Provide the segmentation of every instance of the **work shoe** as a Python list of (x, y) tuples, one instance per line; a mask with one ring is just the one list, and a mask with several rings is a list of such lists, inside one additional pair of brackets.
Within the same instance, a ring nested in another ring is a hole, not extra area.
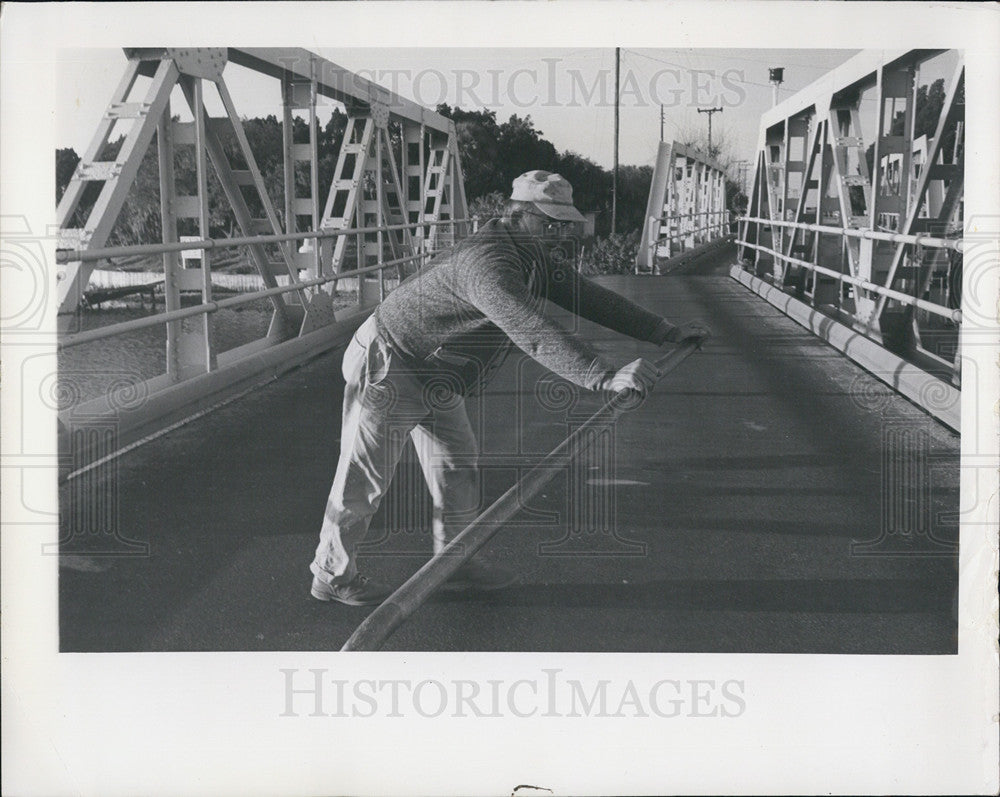
[(360, 606), (381, 604), (393, 591), (381, 583), (373, 581), (366, 576), (357, 574), (351, 581), (343, 584), (328, 585), (314, 576), (310, 595), (321, 601), (334, 601), (353, 606)]
[(444, 584), (442, 588), (450, 590), (488, 591), (500, 589), (509, 585), (516, 579), (516, 574), (511, 571), (501, 567), (487, 564), (476, 560), (471, 560), (461, 566)]

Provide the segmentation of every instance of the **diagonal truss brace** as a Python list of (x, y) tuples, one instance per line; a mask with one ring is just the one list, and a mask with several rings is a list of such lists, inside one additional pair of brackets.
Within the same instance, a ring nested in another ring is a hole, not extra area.
[[(930, 184), (935, 179), (937, 162), (942, 150), (945, 130), (954, 120), (958, 112), (957, 96), (964, 85), (964, 61), (960, 58), (957, 65), (940, 114), (932, 143), (928, 153), (924, 167), (919, 178), (916, 191), (909, 209), (902, 233), (912, 235), (915, 231)], [(957, 207), (956, 197), (962, 189), (965, 175), (961, 169), (956, 169), (950, 176), (948, 195), (942, 209), (943, 220), (947, 221)], [(887, 277), (885, 283), (886, 287), (892, 287), (906, 249), (906, 244), (898, 243), (895, 248)], [(880, 316), (887, 302), (887, 297), (881, 296), (869, 325)]]
[[(110, 163), (98, 160), (116, 123), (121, 117), (115, 109), (122, 107), (139, 73), (139, 62), (133, 61), (129, 65), (91, 144), (78, 166), (58, 206), (57, 217), (61, 248), (101, 248), (106, 244), (156, 130), (159, 118), (169, 105), (170, 94), (180, 73), (172, 61), (162, 61), (157, 68), (145, 97), (132, 117), (133, 121), (116, 159), (104, 170), (96, 165)], [(92, 262), (68, 263), (63, 271), (57, 273), (57, 292), (59, 312), (73, 312), (79, 304), (94, 267)], [(80, 229), (70, 227), (88, 183), (105, 177), (104, 184), (97, 199)]]

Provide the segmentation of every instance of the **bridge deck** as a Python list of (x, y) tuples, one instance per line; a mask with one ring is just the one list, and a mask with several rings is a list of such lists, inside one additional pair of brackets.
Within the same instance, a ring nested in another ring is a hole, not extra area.
[[(884, 499), (901, 488), (886, 489), (885, 433), (901, 428), (921, 443), (931, 496), (922, 513), (936, 537), (955, 542), (958, 505), (958, 438), (728, 277), (731, 248), (694, 262), (670, 277), (606, 278), (607, 284), (671, 318), (705, 318), (717, 334), (616, 427), (614, 470), (598, 469), (594, 481), (614, 479), (615, 532), (566, 536), (566, 479), (557, 477), (531, 510), (557, 512), (505, 530), (491, 542), (486, 555), (519, 571), (518, 583), (483, 597), (435, 597), (389, 641), (388, 649), (896, 653), (955, 652), (956, 557), (925, 534), (911, 535), (907, 555), (859, 555), (851, 541), (875, 541), (881, 534)], [(309, 565), (336, 457), (341, 395), (338, 352), (326, 354), (286, 378), (120, 457), (116, 464), (117, 532), (149, 543), (147, 557), (67, 557), (59, 579), (62, 650), (338, 650), (367, 610), (322, 604), (309, 598)], [(542, 454), (566, 436), (565, 422), (518, 391), (514, 364), (509, 363), (476, 413), (483, 420), (486, 500), (496, 498), (515, 478), (510, 468), (489, 467), (489, 455), (516, 451), (515, 404), (525, 407), (523, 445)], [(372, 529), (373, 545), (361, 568), (395, 585), (420, 566), (430, 547), (426, 531), (386, 529), (386, 516), (417, 473), (409, 457)], [(656, 350), (585, 323), (584, 332), (604, 353), (623, 362)], [(72, 550), (84, 554), (96, 541), (72, 539)], [(544, 372), (532, 364), (528, 383)]]

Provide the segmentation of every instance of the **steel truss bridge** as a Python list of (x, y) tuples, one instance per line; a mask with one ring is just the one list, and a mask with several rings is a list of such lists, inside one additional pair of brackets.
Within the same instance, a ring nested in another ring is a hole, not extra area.
[[(726, 170), (694, 149), (668, 141), (659, 150), (633, 274), (602, 278), (614, 289), (672, 319), (705, 318), (716, 333), (643, 408), (602, 429), (596, 450), (537, 500), (566, 494), (568, 516), (542, 501), (504, 531), (506, 552), (534, 586), (541, 603), (435, 604), (428, 623), (397, 635), (401, 649), (714, 650), (817, 652), (955, 652), (952, 607), (958, 509), (959, 289), (962, 264), (963, 66), (957, 59), (934, 135), (914, 138), (918, 69), (942, 50), (861, 54), (763, 115), (749, 208), (738, 220), (727, 213)], [(472, 232), (453, 122), (302, 49), (128, 49), (125, 73), (59, 205), (59, 303), (71, 321), (96, 266), (110, 257), (161, 257), (166, 310), (114, 325), (61, 335), (62, 354), (156, 328), (166, 330), (163, 372), (61, 405), (61, 552), (137, 557), (100, 576), (71, 571), (61, 582), (61, 649), (330, 649), (344, 643), (360, 618), (295, 610), (271, 619), (270, 607), (308, 600), (302, 580), (332, 473), (339, 429), (337, 351), (388, 291), (442, 249)], [(498, 495), (579, 425), (588, 398), (549, 389), (551, 377), (526, 360), (506, 366), (497, 381), (507, 386), (470, 407), (483, 449), (484, 496)], [(280, 198), (265, 182), (225, 76), (233, 64), (280, 85), (283, 164)], [(372, 548), (391, 580), (403, 581), (430, 551), (391, 523), (411, 523), (421, 475), (403, 466)], [(163, 240), (125, 247), (108, 246), (114, 224), (152, 146), (156, 147)], [(344, 109), (348, 121), (330, 185), (320, 185), (317, 105), (330, 100)], [(259, 338), (225, 349), (218, 319), (232, 309), (265, 302), (270, 319)], [(247, 256), (264, 287), (249, 294), (217, 296), (212, 264)], [(238, 235), (211, 237), (208, 170), (214, 170)], [(579, 331), (616, 362), (650, 353), (585, 323)], [(602, 629), (586, 640), (566, 634), (575, 626)], [(113, 159), (103, 155), (123, 127), (125, 138)], [(293, 136), (293, 120), (305, 118), (306, 139)], [(192, 121), (178, 121), (179, 98)], [(155, 540), (156, 573), (146, 565)], [(127, 600), (141, 588), (149, 602)]]
[[(858, 360), (872, 371), (894, 372), (892, 385), (957, 430), (963, 246), (964, 128), (964, 62), (960, 54), (947, 82), (943, 105), (932, 136), (915, 136), (919, 68), (944, 50), (915, 50), (860, 54), (768, 112), (762, 117), (749, 211), (740, 221), (739, 260), (732, 276), (770, 298), (809, 325), (812, 309), (839, 320), (845, 328), (826, 335), (840, 349), (861, 334), (864, 338)], [(874, 121), (872, 134), (866, 138), (863, 129), (866, 116)], [(928, 403), (928, 391), (947, 398)], [(787, 293), (798, 301), (788, 305)]]
[(661, 142), (652, 179), (640, 244), (636, 257), (636, 274), (660, 273), (661, 268), (677, 266), (685, 260), (684, 254), (704, 254), (706, 245), (717, 245), (728, 240), (730, 216), (726, 204), (726, 176), (722, 166), (699, 151), (676, 142)]
[[(152, 317), (65, 337), (59, 345), (63, 349), (165, 323), (167, 331), (166, 373), (138, 386), (134, 384), (63, 413), (64, 429), (80, 426), (76, 419), (115, 416), (116, 445), (126, 445), (184, 416), (192, 406), (221, 401), (346, 339), (392, 285), (437, 251), (468, 233), (464, 187), (453, 122), (303, 49), (142, 48), (125, 50), (128, 64), (95, 134), (59, 204), (58, 298), (61, 313), (76, 310), (95, 264), (111, 256), (160, 255), (163, 263), (166, 312)], [(230, 62), (280, 82), (282, 100), (284, 224), (276, 213), (223, 73)], [(147, 246), (105, 247), (110, 234), (154, 138), (158, 161), (163, 241)], [(219, 355), (214, 346), (213, 315), (221, 309), (247, 305), (266, 297), (274, 314), (266, 337)], [(217, 301), (211, 292), (213, 252), (245, 246), (265, 286), (261, 291)], [(317, 107), (323, 97), (343, 105), (348, 121), (330, 187), (320, 194)], [(222, 240), (209, 237), (208, 165), (213, 168), (242, 235)], [(336, 312), (332, 300), (338, 283), (347, 277), (356, 288), (357, 307)], [(194, 121), (176, 121), (170, 97), (177, 86)], [(294, 111), (307, 113), (308, 141), (293, 141)], [(127, 126), (115, 160), (101, 160), (119, 124)], [(194, 174), (177, 174), (178, 149), (193, 149)], [(206, 93), (214, 92), (225, 113), (212, 118), (206, 110)], [(200, 291), (200, 305), (181, 307), (182, 291)], [(179, 222), (193, 220), (198, 235), (179, 236)], [(97, 184), (100, 193), (90, 204), (83, 202), (88, 187)], [(94, 435), (84, 432), (77, 442), (86, 449)]]

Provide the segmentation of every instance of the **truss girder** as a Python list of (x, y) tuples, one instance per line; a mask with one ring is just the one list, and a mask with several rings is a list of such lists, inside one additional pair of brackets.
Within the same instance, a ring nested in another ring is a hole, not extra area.
[[(796, 229), (783, 223), (817, 224), (854, 233), (959, 236), (963, 186), (964, 68), (960, 52), (947, 82), (945, 98), (933, 137), (914, 139), (918, 89), (917, 75), (922, 63), (945, 52), (940, 49), (862, 53), (763, 114), (758, 142), (758, 156), (748, 218), (762, 220), (741, 223), (741, 256), (758, 275), (803, 294), (816, 306), (832, 307), (858, 329), (892, 347), (922, 350), (922, 337), (929, 327), (915, 321), (915, 306), (868, 287), (899, 291), (920, 300), (951, 301), (942, 285), (951, 284), (955, 257), (939, 247), (923, 251), (911, 241)], [(938, 321), (934, 334), (954, 338), (946, 364), (957, 362), (957, 328), (942, 329)], [(851, 276), (851, 283), (807, 270), (802, 261)], [(945, 138), (952, 142), (945, 153)]]
[[(168, 108), (163, 111), (157, 130), (161, 196), (166, 199), (161, 204), (161, 219), (164, 241), (179, 241), (178, 218), (192, 218), (197, 220), (199, 237), (209, 238), (209, 211), (207, 177), (207, 129), (201, 80), (190, 80), (185, 74), (181, 79), (191, 103), (194, 121), (186, 124), (173, 120)], [(217, 362), (215, 351), (213, 330), (207, 315), (195, 319), (169, 322), (167, 326), (167, 374), (173, 382), (213, 370)], [(169, 312), (181, 309), (181, 292), (185, 290), (199, 290), (203, 303), (212, 301), (211, 266), (211, 252), (207, 250), (199, 253), (197, 268), (187, 268), (187, 259), (172, 251), (163, 255), (165, 308)], [(178, 195), (175, 177), (175, 149), (179, 140), (193, 146), (196, 171), (196, 193), (191, 197)]]
[(694, 149), (675, 142), (662, 142), (659, 147), (648, 199), (641, 241), (636, 257), (636, 273), (656, 272), (658, 262), (714, 241), (726, 235), (725, 173), (718, 163)]
[[(117, 121), (124, 118), (113, 109), (124, 104), (138, 75), (138, 64), (130, 64), (90, 147), (81, 160), (58, 206), (59, 245), (68, 248), (100, 248), (105, 245), (137, 174), (143, 157), (155, 133), (159, 117), (169, 105), (170, 94), (180, 73), (172, 61), (161, 62), (145, 95), (132, 116), (130, 128), (114, 161), (104, 161), (100, 158)], [(57, 276), (57, 293), (60, 309), (71, 311), (79, 304), (93, 268), (93, 263), (69, 263)], [(74, 226), (74, 216), (80, 208), (86, 183), (103, 182), (99, 195), (80, 226)], [(100, 169), (97, 164), (111, 164), (105, 169)]]
[(315, 80), (318, 93), (345, 105), (367, 111), (379, 105), (389, 108), (393, 118), (421, 124), (447, 134), (454, 128), (451, 120), (410, 100), (395, 94), (387, 89), (316, 54), (301, 48), (229, 48), (228, 59), (232, 62), (277, 79)]
[[(162, 125), (163, 114), (170, 114), (170, 92), (179, 84), (190, 107), (205, 81), (215, 84), (225, 116), (210, 119), (202, 107), (204, 130), (199, 143), (215, 169), (240, 231), (245, 236), (309, 231), (296, 218), (307, 220), (309, 229), (345, 229), (374, 216), (380, 224), (422, 224), (415, 230), (389, 230), (358, 246), (359, 263), (382, 262), (384, 244), (395, 261), (454, 242), (453, 231), (441, 232), (435, 222), (467, 218), (466, 202), (454, 122), (305, 50), (293, 48), (128, 48), (128, 65), (92, 142), (70, 182), (59, 205), (60, 247), (74, 249), (104, 248), (154, 135), (161, 131), (164, 146), (170, 146), (172, 127)], [(223, 74), (230, 61), (281, 81), (282, 96), (284, 224), (275, 210)], [(275, 287), (277, 275), (297, 282), (301, 268), (311, 277), (339, 274), (347, 247), (348, 236), (338, 236), (325, 246), (307, 244), (298, 252), (292, 242), (247, 247), (267, 287)], [(317, 105), (322, 97), (344, 103), (349, 119), (332, 186), (319, 186)], [(272, 297), (279, 325), (287, 327), (289, 303), (312, 309), (310, 326), (333, 321), (332, 309), (323, 308), (336, 284)], [(164, 243), (177, 239), (177, 218), (195, 218), (190, 211), (208, 199), (178, 196), (161, 157), (161, 201), (169, 204), (162, 215)], [(78, 306), (94, 262), (68, 263), (59, 275), (60, 312), (71, 312)], [(100, 160), (117, 123), (132, 120), (116, 159)], [(303, 144), (292, 141), (293, 111), (307, 111), (309, 140)], [(88, 183), (103, 182), (100, 195), (81, 221), (78, 209)], [(231, 137), (246, 167), (233, 168), (219, 133)], [(308, 168), (308, 188), (301, 197), (297, 193), (296, 166)], [(138, 78), (153, 79), (140, 102), (130, 98)], [(244, 195), (246, 189), (264, 214), (254, 219)], [(321, 190), (330, 193), (325, 208), (320, 207)], [(346, 202), (333, 202), (339, 191), (346, 191)], [(402, 147), (398, 160), (393, 150)]]

